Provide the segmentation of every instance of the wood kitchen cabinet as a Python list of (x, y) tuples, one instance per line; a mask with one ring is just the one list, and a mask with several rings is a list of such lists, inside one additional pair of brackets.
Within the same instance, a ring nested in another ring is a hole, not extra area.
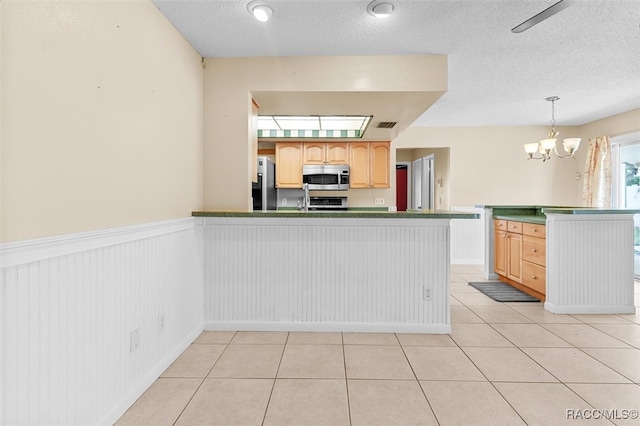
[(537, 224), (523, 223), (523, 265), (522, 284), (532, 290), (542, 295), (546, 295), (546, 226)]
[(355, 142), (349, 144), (350, 185), (350, 188), (390, 188), (390, 142)]
[(302, 175), (303, 153), (303, 142), (288, 142), (286, 143), (276, 143), (276, 187), (281, 188), (302, 188)]
[(494, 268), (500, 279), (529, 294), (544, 301), (546, 290), (546, 251), (545, 226), (541, 225), (515, 221), (495, 219), (494, 250), (495, 263)]
[(304, 151), (303, 158), (303, 164), (348, 164), (349, 145), (345, 142), (332, 142), (328, 143), (320, 142), (305, 142), (303, 147)]
[(521, 223), (503, 220), (495, 220), (495, 251), (494, 249), (495, 263), (494, 268), (497, 274), (507, 278), (517, 283), (521, 283), (522, 273), (522, 246)]

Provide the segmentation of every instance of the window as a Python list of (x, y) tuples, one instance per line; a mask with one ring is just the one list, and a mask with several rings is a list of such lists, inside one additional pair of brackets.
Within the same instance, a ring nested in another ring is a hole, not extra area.
[[(612, 183), (612, 207), (617, 208), (625, 208), (640, 209), (640, 132), (635, 133), (612, 138), (612, 165), (611, 169)], [(636, 214), (634, 217), (634, 273), (636, 277), (640, 277), (640, 215)]]

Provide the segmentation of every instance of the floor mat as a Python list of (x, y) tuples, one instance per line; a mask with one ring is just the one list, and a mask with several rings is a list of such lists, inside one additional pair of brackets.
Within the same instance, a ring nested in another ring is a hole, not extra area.
[(468, 284), (494, 300), (501, 302), (539, 302), (539, 300), (534, 297), (529, 295), (510, 285), (499, 281), (495, 281), (491, 282), (471, 282)]

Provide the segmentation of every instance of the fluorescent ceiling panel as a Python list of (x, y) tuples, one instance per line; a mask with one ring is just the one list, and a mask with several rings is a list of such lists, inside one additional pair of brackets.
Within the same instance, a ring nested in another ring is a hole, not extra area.
[(372, 116), (259, 116), (258, 121), (258, 130), (355, 130), (364, 131)]
[(319, 118), (311, 116), (276, 116), (274, 118), (282, 130), (320, 130), (320, 125)]
[(258, 119), (258, 129), (263, 130), (278, 130), (280, 129), (278, 125), (272, 116), (259, 116)]

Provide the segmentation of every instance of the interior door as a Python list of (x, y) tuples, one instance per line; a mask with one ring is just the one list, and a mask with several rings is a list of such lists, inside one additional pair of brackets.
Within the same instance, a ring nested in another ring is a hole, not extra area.
[(396, 203), (397, 211), (407, 211), (407, 201), (408, 169), (406, 165), (396, 165)]
[(422, 194), (422, 159), (418, 159), (413, 161), (412, 175), (412, 186), (413, 190), (412, 205), (412, 209), (417, 210), (421, 210)]
[(422, 208), (430, 210), (434, 208), (434, 194), (433, 196), (434, 188), (434, 160), (433, 155), (421, 158), (423, 162), (422, 169), (422, 185), (421, 187), (422, 193), (421, 197), (422, 201)]
[(413, 162), (412, 180), (413, 190), (412, 208), (419, 210), (426, 210), (434, 208), (434, 155), (429, 155), (418, 159)]

